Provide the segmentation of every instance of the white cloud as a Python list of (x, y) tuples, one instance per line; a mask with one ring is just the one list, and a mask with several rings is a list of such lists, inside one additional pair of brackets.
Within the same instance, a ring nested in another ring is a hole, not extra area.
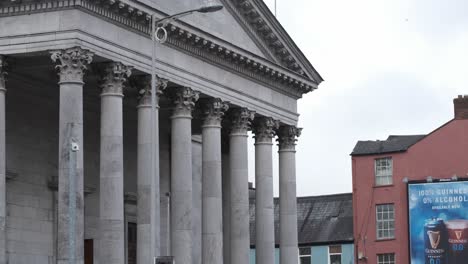
[[(306, 95), (299, 103), (300, 124), (305, 130), (299, 141), (297, 157), (298, 195), (311, 195), (351, 191), (351, 159), (349, 155), (357, 140), (384, 139), (390, 134), (415, 134), (428, 133), (453, 117), (452, 100), (457, 94), (466, 93), (468, 70), (468, 17), (466, 13), (468, 1), (460, 0), (441, 1), (435, 0), (358, 0), (354, 1), (340, 0), (278, 0), (278, 19), (325, 80), (318, 90)], [(271, 8), (274, 0), (265, 0)], [(276, 178), (275, 183), (276, 191), (278, 183)]]

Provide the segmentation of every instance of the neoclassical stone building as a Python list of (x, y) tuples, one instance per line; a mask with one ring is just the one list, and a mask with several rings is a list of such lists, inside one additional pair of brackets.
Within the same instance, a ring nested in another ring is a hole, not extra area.
[[(158, 95), (157, 120), (153, 123), (150, 91), (152, 43), (150, 35), (150, 20), (207, 4), (201, 0), (2, 0), (0, 7), (0, 263), (70, 263), (70, 257), (74, 263), (153, 263), (152, 256), (174, 256), (177, 264), (236, 264), (249, 262), (249, 208), (247, 154), (247, 131), (252, 130), (255, 138), (256, 218), (256, 264), (272, 264), (274, 257), (272, 154), (278, 139), (280, 187), (280, 236), (282, 264), (297, 263), (296, 183), (295, 178), (295, 141), (299, 135), (297, 101), (304, 94), (315, 90), (322, 79), (261, 0), (217, 0), (225, 9), (213, 14), (196, 14), (171, 23), (166, 27), (169, 33), (168, 43), (157, 46), (156, 67)], [(158, 151), (151, 155), (152, 141)]]

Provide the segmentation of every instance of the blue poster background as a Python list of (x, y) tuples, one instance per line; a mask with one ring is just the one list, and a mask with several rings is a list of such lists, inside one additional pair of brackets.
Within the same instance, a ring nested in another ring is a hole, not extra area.
[(461, 181), (459, 182), (444, 182), (430, 183), (408, 184), (408, 191), (409, 224), (410, 254), (411, 264), (424, 264), (425, 259), (424, 250), (424, 224), (427, 219), (436, 218), (444, 219), (444, 221), (458, 219), (468, 219), (468, 181)]

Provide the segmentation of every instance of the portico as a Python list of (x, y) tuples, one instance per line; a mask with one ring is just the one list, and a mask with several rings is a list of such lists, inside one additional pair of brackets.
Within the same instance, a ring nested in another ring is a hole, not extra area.
[[(30, 258), (39, 263), (69, 263), (71, 248), (75, 253), (75, 263), (92, 263), (151, 263), (153, 255), (172, 255), (177, 263), (211, 264), (228, 263), (249, 263), (249, 207), (247, 157), (247, 131), (253, 130), (255, 138), (257, 205), (257, 264), (271, 264), (274, 257), (273, 184), (280, 184), (281, 222), (281, 264), (297, 263), (297, 239), (294, 144), (301, 131), (297, 127), (297, 101), (302, 95), (315, 89), (322, 80), (268, 12), (261, 2), (222, 0), (225, 10), (212, 18), (202, 16), (196, 20), (175, 21), (166, 27), (170, 33), (167, 44), (158, 47), (156, 69), (159, 100), (156, 106), (157, 117), (152, 136), (150, 79), (152, 42), (149, 33), (149, 18), (154, 13), (160, 16), (177, 8), (166, 1), (154, 5), (145, 1), (27, 1), (0, 5), (0, 24), (19, 23), (28, 27), (0, 28), (0, 263), (25, 263)], [(275, 137), (279, 139), (280, 183), (273, 183), (272, 156)], [(74, 179), (76, 213), (70, 218), (69, 179)], [(152, 143), (158, 146), (155, 160), (151, 160)], [(70, 227), (74, 227), (75, 243), (69, 243)], [(71, 142), (80, 146), (75, 155), (70, 152)], [(230, 22), (216, 26), (210, 24), (211, 19)], [(135, 238), (137, 250), (131, 251), (129, 240)], [(158, 173), (150, 174), (152, 164), (157, 164)], [(221, 148), (222, 142), (228, 142), (228, 148)], [(129, 231), (136, 224), (136, 235)], [(231, 27), (236, 37), (227, 31)], [(193, 151), (196, 145), (201, 151)]]

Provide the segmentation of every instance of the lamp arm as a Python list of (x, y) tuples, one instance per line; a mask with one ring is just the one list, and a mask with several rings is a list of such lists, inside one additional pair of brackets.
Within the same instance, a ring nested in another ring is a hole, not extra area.
[(200, 9), (192, 9), (194, 10), (190, 10), (175, 14), (161, 18), (160, 19), (155, 21), (156, 26), (159, 27), (165, 27), (170, 23), (173, 21), (185, 16), (186, 16), (198, 11)]

